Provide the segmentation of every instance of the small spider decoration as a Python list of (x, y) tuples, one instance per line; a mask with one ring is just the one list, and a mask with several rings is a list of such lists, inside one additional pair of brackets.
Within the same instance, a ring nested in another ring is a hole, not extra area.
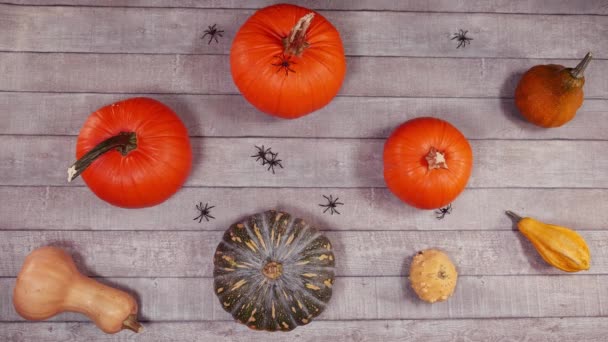
[(344, 203), (340, 202), (338, 202), (339, 198), (340, 197), (336, 197), (334, 200), (332, 195), (328, 196), (323, 195), (323, 197), (327, 200), (328, 204), (319, 204), (319, 206), (324, 207), (325, 207), (325, 210), (323, 210), (323, 213), (326, 213), (329, 209), (332, 216), (335, 213), (339, 215), (341, 213), (336, 209), (338, 205), (344, 205)]
[(267, 155), (272, 153), (271, 150), (271, 148), (265, 149), (264, 146), (263, 144), (261, 147), (257, 146), (254, 147), (258, 150), (255, 155), (250, 156), (257, 159), (254, 161), (257, 161), (262, 160), (262, 165), (265, 165), (267, 162)]
[(451, 39), (452, 40), (456, 39), (458, 42), (457, 48), (463, 47), (464, 48), (468, 44), (470, 44), (470, 41), (474, 39), (466, 36), (467, 32), (468, 34), (468, 30), (464, 31), (466, 30), (459, 29), (459, 33), (454, 33)]
[(278, 166), (281, 168), (283, 168), (282, 164), (281, 163), (282, 160), (281, 159), (277, 159), (278, 155), (278, 153), (276, 153), (270, 152), (271, 158), (266, 160), (266, 162), (268, 165), (268, 171), (272, 171), (273, 174), (275, 174), (275, 167)]
[(436, 217), (439, 220), (443, 219), (446, 215), (451, 214), (452, 209), (452, 205), (450, 203), (448, 206), (441, 208), (440, 208), (435, 211)]
[(200, 204), (196, 205), (196, 209), (199, 211), (199, 215), (192, 220), (199, 220), (200, 224), (204, 218), (208, 223), (209, 219), (215, 219), (215, 217), (211, 215), (210, 214), (210, 210), (216, 206), (208, 206), (207, 202), (203, 208), (202, 202), (198, 202)]
[(285, 73), (285, 77), (286, 76), (290, 73), (288, 72), (294, 72), (295, 74), (295, 70), (291, 69), (291, 65), (296, 64), (296, 62), (290, 59), (293, 57), (290, 55), (280, 54), (282, 55), (275, 55), (274, 58), (278, 59), (278, 63), (273, 63), (272, 66), (276, 66), (277, 68), (277, 73), (281, 71), (282, 69)]
[(218, 44), (219, 42), (218, 37), (223, 37), (224, 30), (220, 30), (217, 28), (217, 24), (213, 24), (212, 26), (208, 26), (208, 29), (204, 31), (204, 35), (200, 38), (204, 40), (206, 36), (209, 35), (209, 37), (208, 46), (214, 39)]
[(268, 164), (268, 171), (272, 171), (273, 174), (275, 174), (275, 167), (283, 168), (282, 161), (281, 159), (277, 159), (278, 153), (272, 152), (270, 147), (266, 149), (263, 144), (261, 147), (255, 146), (257, 150), (255, 154), (249, 157), (256, 158), (255, 162), (261, 160), (263, 166)]

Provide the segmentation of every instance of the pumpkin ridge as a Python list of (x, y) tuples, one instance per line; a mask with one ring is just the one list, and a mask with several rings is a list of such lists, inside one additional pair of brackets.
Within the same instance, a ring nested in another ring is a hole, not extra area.
[[(286, 261), (293, 261), (293, 257), (303, 252), (306, 247), (306, 245), (310, 243), (320, 236), (319, 232), (314, 232), (306, 241), (305, 243), (301, 241), (301, 238), (297, 238), (291, 243), (293, 244), (300, 243), (302, 246), (296, 251), (293, 250), (295, 249), (290, 249), (285, 253), (280, 256), (280, 258)], [(284, 247), (287, 248), (286, 244)]]

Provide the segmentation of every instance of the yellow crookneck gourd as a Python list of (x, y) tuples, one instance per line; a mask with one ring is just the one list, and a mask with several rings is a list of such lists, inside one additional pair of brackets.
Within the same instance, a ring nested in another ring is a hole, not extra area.
[(551, 265), (565, 272), (576, 272), (590, 269), (590, 254), (589, 249), (584, 239), (574, 230), (564, 227), (555, 225), (547, 224), (529, 217), (521, 217), (510, 211), (506, 211), (507, 215), (514, 219), (520, 232), (531, 242), (544, 260)]

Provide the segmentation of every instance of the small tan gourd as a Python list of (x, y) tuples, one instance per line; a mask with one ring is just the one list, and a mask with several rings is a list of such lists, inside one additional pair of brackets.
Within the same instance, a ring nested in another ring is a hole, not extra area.
[(414, 257), (410, 267), (410, 280), (411, 286), (421, 300), (431, 303), (447, 300), (453, 293), (457, 283), (458, 274), (454, 265), (446, 253), (435, 249), (428, 249), (423, 251), (418, 252)]
[(13, 295), (13, 303), (16, 310), (23, 318), (30, 320), (44, 320), (63, 312), (77, 312), (87, 315), (103, 331), (107, 333), (116, 333), (123, 329), (129, 329), (139, 333), (144, 329), (137, 321), (138, 306), (134, 298), (125, 292), (102, 284), (81, 274), (77, 269), (71, 257), (61, 249), (54, 247), (40, 247), (27, 256), (17, 279)]

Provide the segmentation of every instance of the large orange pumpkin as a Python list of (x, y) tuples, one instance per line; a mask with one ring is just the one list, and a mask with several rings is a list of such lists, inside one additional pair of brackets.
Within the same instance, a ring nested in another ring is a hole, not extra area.
[(148, 98), (132, 98), (106, 106), (91, 114), (80, 131), (76, 147), (77, 162), (68, 169), (68, 182), (82, 173), (83, 180), (98, 197), (116, 206), (128, 208), (148, 207), (161, 203), (175, 193), (185, 181), (191, 169), (192, 161), (192, 152), (186, 128), (180, 119), (170, 108), (155, 100)]
[(384, 149), (384, 176), (387, 186), (395, 195), (408, 204), (421, 209), (433, 209), (445, 206), (453, 201), (464, 189), (471, 174), (473, 157), (471, 148), (466, 138), (456, 128), (446, 121), (435, 118), (425, 117), (410, 120), (398, 127), (387, 140)]
[(274, 116), (291, 119), (308, 114), (328, 104), (338, 92), (345, 76), (346, 66), (343, 46), (338, 32), (334, 26), (319, 14), (306, 8), (285, 4), (280, 4), (264, 8), (254, 13), (243, 25), (235, 36), (230, 54), (231, 72), (234, 81), (239, 90), (248, 101), (260, 110)]

